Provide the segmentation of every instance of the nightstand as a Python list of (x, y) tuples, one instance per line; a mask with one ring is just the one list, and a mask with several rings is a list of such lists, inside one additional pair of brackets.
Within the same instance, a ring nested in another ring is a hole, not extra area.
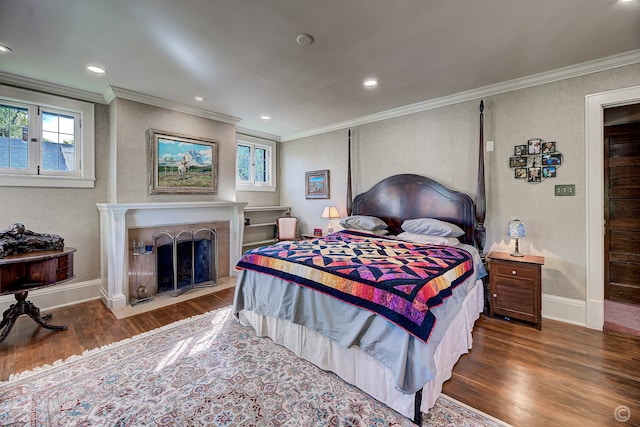
[(507, 253), (497, 252), (492, 252), (487, 256), (490, 260), (490, 293), (491, 297), (490, 310), (491, 318), (495, 314), (534, 323), (539, 331), (541, 327), (541, 268), (544, 263), (544, 257), (528, 255), (521, 257), (514, 257)]

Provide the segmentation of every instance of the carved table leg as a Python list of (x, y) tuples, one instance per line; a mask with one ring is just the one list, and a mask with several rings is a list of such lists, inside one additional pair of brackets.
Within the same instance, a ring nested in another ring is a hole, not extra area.
[(25, 291), (16, 293), (15, 296), (17, 302), (9, 307), (3, 314), (3, 318), (0, 324), (0, 343), (4, 340), (15, 323), (16, 319), (21, 315), (26, 314), (42, 327), (52, 330), (66, 330), (68, 326), (58, 326), (49, 324), (45, 321), (48, 320), (53, 316), (50, 314), (43, 317), (40, 314), (40, 309), (26, 299), (29, 292)]

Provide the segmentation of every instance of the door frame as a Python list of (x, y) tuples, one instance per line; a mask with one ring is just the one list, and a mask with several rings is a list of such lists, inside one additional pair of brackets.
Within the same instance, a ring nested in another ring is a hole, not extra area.
[(587, 95), (585, 99), (586, 111), (585, 123), (586, 141), (586, 242), (586, 327), (593, 329), (602, 330), (604, 323), (604, 178), (604, 108), (640, 103), (640, 85), (606, 92)]

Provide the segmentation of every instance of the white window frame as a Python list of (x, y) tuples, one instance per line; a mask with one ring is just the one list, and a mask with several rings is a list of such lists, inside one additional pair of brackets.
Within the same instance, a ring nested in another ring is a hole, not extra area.
[[(30, 111), (29, 130), (29, 139), (37, 138), (38, 154), (29, 158), (29, 170), (8, 171), (4, 168), (0, 174), (0, 186), (15, 187), (57, 187), (80, 188), (95, 188), (95, 157), (94, 104), (9, 86), (0, 85), (0, 101), (24, 107), (28, 107)], [(40, 170), (40, 174), (37, 173), (37, 166), (34, 162), (39, 163), (41, 148), (41, 130), (40, 125), (41, 115), (37, 116), (37, 120), (33, 120), (32, 109), (38, 109), (60, 114), (68, 114), (76, 117), (75, 154), (75, 170), (71, 172), (48, 171)]]
[[(269, 140), (246, 135), (237, 134), (236, 161), (236, 191), (265, 191), (276, 192), (276, 142)], [(237, 146), (242, 145), (251, 147), (251, 156), (252, 160), (251, 171), (251, 181), (238, 181), (238, 153)], [(267, 149), (267, 183), (258, 183), (254, 182), (255, 175), (253, 170), (254, 164), (253, 160), (256, 147)]]

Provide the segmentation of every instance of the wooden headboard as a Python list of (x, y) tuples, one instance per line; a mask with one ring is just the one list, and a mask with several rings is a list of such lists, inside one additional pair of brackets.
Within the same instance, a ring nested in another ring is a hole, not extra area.
[(376, 184), (368, 191), (358, 195), (353, 199), (352, 214), (374, 216), (384, 220), (389, 226), (388, 230), (390, 234), (396, 235), (402, 232), (401, 226), (404, 220), (420, 218), (434, 218), (453, 223), (459, 226), (465, 231), (465, 235), (459, 238), (464, 243), (474, 245), (475, 209), (472, 199), (466, 194), (451, 190), (430, 178), (414, 174), (401, 174), (386, 178)]

